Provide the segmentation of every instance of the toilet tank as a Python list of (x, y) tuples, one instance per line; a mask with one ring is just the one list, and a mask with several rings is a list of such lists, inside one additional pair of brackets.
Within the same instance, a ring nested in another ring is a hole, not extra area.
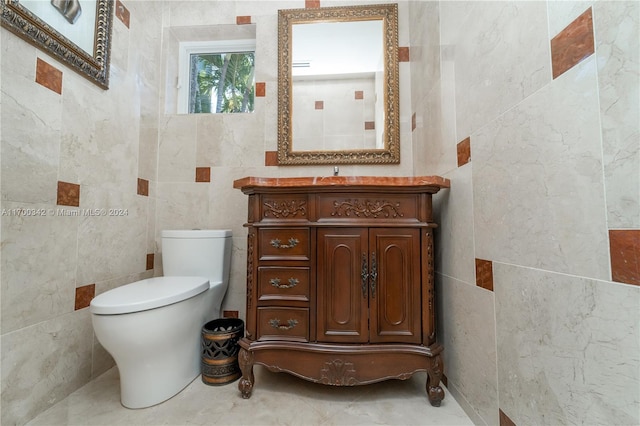
[(232, 246), (232, 230), (163, 230), (161, 234), (162, 238), (162, 252), (163, 272), (165, 276), (200, 276), (208, 278), (210, 282), (228, 282), (230, 270), (230, 262)]

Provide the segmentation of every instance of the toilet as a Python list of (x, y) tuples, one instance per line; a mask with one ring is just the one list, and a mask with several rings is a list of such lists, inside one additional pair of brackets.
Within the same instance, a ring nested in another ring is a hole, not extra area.
[(229, 230), (163, 230), (162, 235), (162, 255), (164, 276), (145, 279), (110, 290), (97, 296), (91, 301), (90, 308), (95, 335), (99, 342), (114, 358), (120, 374), (121, 402), (127, 408), (144, 408), (163, 402), (180, 392), (200, 374), (201, 329), (204, 324), (219, 317), (222, 302), (228, 286), (233, 233)]

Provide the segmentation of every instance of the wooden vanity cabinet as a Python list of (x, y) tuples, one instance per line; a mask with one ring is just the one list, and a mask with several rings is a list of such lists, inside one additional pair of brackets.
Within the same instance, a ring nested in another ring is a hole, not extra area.
[(247, 254), (247, 299), (246, 336), (240, 340), (239, 364), (243, 374), (239, 386), (243, 398), (250, 398), (254, 383), (253, 364), (261, 364), (273, 371), (286, 372), (311, 381), (332, 385), (360, 385), (393, 378), (406, 379), (418, 371), (427, 371), (427, 395), (432, 405), (438, 406), (445, 394), (439, 384), (442, 376), (441, 344), (436, 341), (433, 253), (433, 224), (431, 210), (431, 194), (449, 186), (448, 180), (436, 176), (409, 178), (322, 178), (320, 183), (317, 178), (245, 178), (234, 182), (234, 186), (249, 196)]

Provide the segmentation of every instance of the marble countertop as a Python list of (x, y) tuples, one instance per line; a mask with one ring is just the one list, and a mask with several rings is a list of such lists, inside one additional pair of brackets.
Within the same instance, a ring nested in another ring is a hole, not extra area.
[(234, 188), (238, 189), (275, 187), (282, 188), (323, 187), (345, 187), (349, 186), (370, 187), (411, 187), (418, 188), (423, 187), (450, 188), (450, 180), (439, 176), (392, 177), (380, 176), (339, 176), (317, 177), (257, 177), (249, 176), (234, 181)]

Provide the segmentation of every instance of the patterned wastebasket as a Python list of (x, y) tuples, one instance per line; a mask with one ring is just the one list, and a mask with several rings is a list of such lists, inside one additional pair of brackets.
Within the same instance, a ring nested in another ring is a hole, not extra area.
[(204, 325), (202, 329), (202, 359), (201, 366), (202, 380), (205, 384), (212, 385), (221, 385), (233, 382), (241, 376), (241, 372), (239, 368), (237, 355), (239, 350), (238, 340), (244, 336), (244, 323), (241, 319), (233, 318), (221, 318), (209, 322)]

